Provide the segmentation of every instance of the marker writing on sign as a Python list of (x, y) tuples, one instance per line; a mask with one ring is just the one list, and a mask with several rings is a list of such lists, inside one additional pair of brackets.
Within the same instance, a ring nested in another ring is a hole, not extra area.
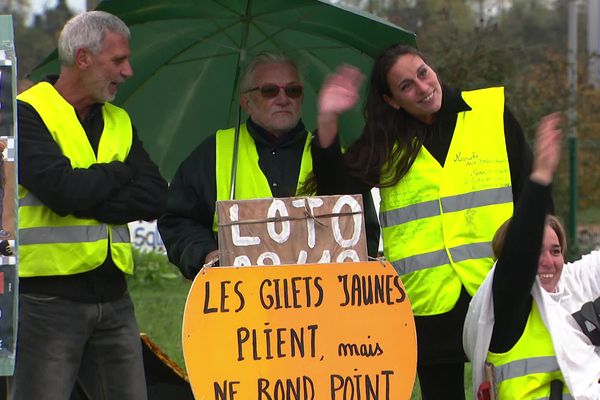
[(390, 370), (383, 370), (374, 376), (367, 374), (357, 374), (350, 376), (346, 376), (334, 374), (330, 375), (330, 390), (331, 400), (341, 399), (346, 400), (375, 399), (386, 400), (390, 400), (390, 376), (395, 373)]
[[(259, 228), (251, 230), (236, 222), (240, 221), (240, 204), (232, 204), (226, 209), (230, 226), (227, 231), (226, 239), (231, 238), (231, 246), (246, 254), (238, 254), (229, 262), (236, 267), (255, 265), (279, 265), (292, 262), (297, 264), (314, 263), (346, 262), (351, 261), (356, 262), (360, 261), (359, 254), (354, 247), (358, 244), (363, 232), (363, 220), (361, 204), (351, 196), (345, 195), (339, 197), (333, 205), (330, 212), (321, 210), (322, 215), (327, 215), (326, 220), (330, 228), (325, 233), (321, 227), (321, 235), (325, 234), (333, 239), (341, 250), (332, 256), (330, 249), (321, 249), (317, 250), (316, 245), (318, 241), (315, 218), (305, 218), (306, 226), (299, 230), (291, 221), (288, 207), (304, 210), (311, 215), (320, 215), (314, 211), (325, 205), (321, 198), (305, 198), (292, 200), (291, 205), (280, 199), (273, 199), (266, 211), (267, 222)], [(293, 255), (287, 250), (281, 254), (281, 246), (294, 241), (295, 249)], [(349, 213), (351, 222), (345, 222), (341, 221), (344, 212)], [(306, 242), (300, 245), (298, 237), (306, 237)], [(266, 251), (258, 252), (263, 249), (270, 249)], [(349, 225), (347, 229), (342, 228)]]
[(232, 285), (232, 281), (226, 280), (219, 283), (217, 296), (218, 302), (218, 306), (214, 305), (211, 306), (211, 281), (205, 281), (205, 297), (203, 311), (204, 314), (219, 312), (229, 312), (234, 305), (234, 301), (237, 303), (234, 311), (239, 312), (244, 308), (245, 300), (240, 288), (242, 284), (242, 281), (237, 281)]
[(406, 299), (406, 294), (401, 285), (399, 276), (394, 274), (380, 275), (355, 275), (339, 275), (338, 280), (342, 287), (344, 294), (344, 300), (339, 306), (360, 306), (376, 304), (384, 304), (391, 305), (402, 302)]
[(316, 336), (318, 325), (313, 325), (291, 328), (286, 327), (270, 328), (268, 321), (265, 328), (261, 329), (242, 327), (238, 328), (236, 333), (237, 339), (238, 361), (242, 361), (249, 357), (255, 360), (292, 357), (298, 357), (302, 358), (307, 357), (316, 358)]
[(324, 293), (321, 285), (322, 277), (298, 277), (271, 279), (266, 279), (261, 282), (259, 293), (260, 301), (264, 309), (298, 308), (307, 307), (318, 307), (322, 304)]

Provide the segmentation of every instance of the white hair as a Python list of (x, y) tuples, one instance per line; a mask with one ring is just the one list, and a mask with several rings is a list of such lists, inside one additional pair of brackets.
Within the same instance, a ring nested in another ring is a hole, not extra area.
[(252, 88), (254, 84), (253, 79), (254, 72), (260, 65), (277, 64), (285, 64), (289, 65), (295, 69), (300, 79), (300, 70), (295, 60), (290, 57), (280, 53), (271, 53), (263, 52), (255, 56), (246, 66), (241, 80), (240, 91), (242, 93)]
[(102, 50), (103, 44), (107, 31), (113, 32), (121, 35), (129, 39), (130, 35), (130, 31), (126, 24), (120, 19), (113, 15), (103, 11), (90, 11), (78, 15), (69, 20), (65, 25), (59, 37), (58, 44), (58, 56), (62, 66), (70, 66), (74, 65), (76, 53), (78, 49), (84, 48), (95, 54)]

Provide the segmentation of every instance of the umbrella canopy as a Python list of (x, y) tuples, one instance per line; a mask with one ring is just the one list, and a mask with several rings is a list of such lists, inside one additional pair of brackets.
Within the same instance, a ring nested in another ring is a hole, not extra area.
[[(342, 63), (349, 63), (368, 73), (374, 56), (393, 42), (415, 45), (415, 35), (370, 14), (315, 0), (104, 0), (97, 8), (119, 16), (131, 29), (131, 60), (134, 76), (121, 86), (115, 103), (128, 110), (145, 146), (165, 177), (170, 178), (181, 161), (205, 138), (219, 129), (235, 126), (238, 112), (238, 91), (240, 68), (256, 54), (267, 51), (284, 52), (299, 62), (305, 88), (303, 119), (308, 129), (315, 127), (317, 93), (326, 75)], [(347, 143), (359, 134), (363, 124), (361, 111), (359, 107), (341, 120), (342, 140)], [(34, 81), (46, 74), (60, 71), (55, 51), (30, 75)]]

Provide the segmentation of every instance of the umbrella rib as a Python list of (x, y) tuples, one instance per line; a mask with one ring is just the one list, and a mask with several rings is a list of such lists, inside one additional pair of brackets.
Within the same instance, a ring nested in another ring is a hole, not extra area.
[[(235, 192), (237, 172), (237, 164), (240, 128), (241, 116), (241, 105), (238, 101), (237, 110), (234, 144), (231, 174), (230, 189), (230, 200), (235, 199)], [(232, 91), (235, 91), (239, 84), (241, 64), (246, 60), (246, 46), (248, 37), (249, 23), (243, 25), (242, 36), (240, 42), (240, 51), (238, 54), (238, 62), (236, 68), (236, 74)], [(248, 0), (246, 7), (246, 16), (249, 22), (251, 19), (252, 0)], [(236, 93), (232, 93), (232, 98), (235, 98)], [(228, 115), (231, 115), (231, 109), (230, 109)]]
[[(214, 1), (214, 3), (233, 14), (237, 14), (240, 19), (220, 27), (217, 23), (218, 19), (210, 19), (217, 29), (211, 33), (208, 37), (199, 38), (165, 61), (163, 65), (175, 65), (183, 63), (193, 62), (204, 59), (204, 57), (193, 58), (179, 61), (172, 61), (181, 54), (189, 49), (202, 43), (210, 43), (222, 48), (234, 51), (240, 55), (238, 63), (243, 63), (247, 54), (252, 49), (247, 48), (247, 43), (250, 26), (251, 26), (264, 37), (251, 47), (256, 48), (267, 42), (277, 42), (272, 39), (285, 30), (296, 30), (302, 32), (294, 27), (316, 14), (319, 11), (313, 7), (303, 13), (289, 25), (280, 28), (269, 34), (258, 25), (254, 23), (254, 18), (274, 14), (280, 10), (275, 10), (256, 15), (252, 14), (252, 0), (248, 0), (245, 13), (241, 14), (230, 7), (218, 1)], [(228, 32), (230, 28), (240, 22), (244, 24), (239, 45), (236, 41)], [(231, 46), (226, 45), (210, 38), (218, 36), (220, 33), (231, 42)], [(307, 9), (305, 5), (298, 5), (290, 8), (286, 8), (286, 11), (292, 10)], [(346, 46), (341, 45), (338, 47), (324, 47), (321, 49), (328, 49), (343, 48)], [(162, 32), (169, 33), (167, 29)], [(213, 55), (206, 58), (215, 57)], [(321, 3), (326, 6), (326, 3)]]
[[(203, 38), (199, 39), (180, 49), (174, 54), (165, 60), (166, 61), (140, 82), (140, 84), (129, 94), (128, 98), (134, 96), (137, 92), (143, 88), (145, 84), (163, 68), (169, 66), (176, 65), (193, 61), (193, 59), (174, 62), (173, 60), (175, 59), (186, 51), (200, 43), (213, 43), (223, 48), (231, 50), (236, 50), (235, 42), (231, 36), (226, 33), (226, 32), (230, 27), (235, 25), (238, 22), (235, 22), (223, 27), (217, 25), (217, 29), (211, 33), (211, 37), (216, 37), (219, 33), (223, 33), (235, 45), (227, 46), (221, 43)], [(216, 56), (226, 56), (230, 54), (225, 53), (220, 55), (218, 54), (199, 58), (198, 60), (213, 58)], [(168, 32), (168, 30), (162, 30), (164, 33)], [(239, 53), (239, 49), (235, 52)]]
[[(191, 34), (179, 35), (179, 37), (189, 37), (197, 40), (192, 42), (188, 45), (182, 48), (176, 53), (172, 55), (169, 59), (165, 61), (164, 65), (173, 65), (187, 61), (173, 62), (171, 61), (181, 54), (193, 47), (199, 44), (206, 43), (211, 43), (226, 49), (233, 50), (237, 48), (235, 42), (231, 36), (226, 33), (227, 30), (238, 23), (237, 20), (236, 22), (229, 24), (225, 26), (220, 26), (216, 25), (217, 29), (210, 33), (208, 37), (197, 38)], [(222, 33), (232, 42), (232, 45), (230, 46), (225, 45), (215, 40), (209, 39), (216, 36)], [(156, 31), (165, 33), (166, 34), (171, 34), (174, 32), (167, 29), (156, 29)]]
[[(233, 9), (224, 4), (219, 1), (213, 1), (218, 4), (223, 8), (231, 12), (240, 16), (240, 17), (251, 15), (255, 17), (261, 17), (279, 13), (282, 9), (275, 9), (261, 13), (257, 14), (248, 14), (248, 6), (245, 14), (241, 14), (237, 12)], [(282, 0), (281, 4), (285, 4), (285, 7), (281, 7), (287, 11), (306, 8), (306, 5), (302, 4), (294, 5), (295, 6), (290, 6), (283, 1)], [(324, 5), (328, 5), (329, 4), (318, 1), (320, 3)], [(248, 3), (252, 3), (252, 0), (248, 0)], [(225, 1), (229, 2), (232, 0), (227, 0)]]
[[(167, 63), (171, 66), (195, 62), (201, 62), (205, 60), (217, 57), (226, 57), (231, 55), (233, 53), (221, 53), (219, 54), (214, 54), (201, 57), (195, 57), (180, 61)], [(346, 49), (346, 47), (342, 45), (330, 45), (326, 46), (319, 46), (311, 47), (311, 50), (327, 50)]]
[[(293, 27), (301, 22), (306, 20), (312, 16), (317, 13), (318, 10), (312, 10), (309, 12), (307, 12), (300, 16), (300, 18), (295, 19), (292, 23), (281, 27), (268, 35), (259, 25), (253, 24), (253, 25), (257, 31), (263, 34), (264, 38), (253, 45), (254, 49), (255, 48), (266, 42), (272, 42), (274, 37), (286, 30), (294, 30)], [(248, 22), (247, 27), (251, 22), (251, 18)], [(293, 7), (297, 9), (305, 7), (303, 7)], [(266, 13), (261, 15), (267, 15), (271, 13)]]

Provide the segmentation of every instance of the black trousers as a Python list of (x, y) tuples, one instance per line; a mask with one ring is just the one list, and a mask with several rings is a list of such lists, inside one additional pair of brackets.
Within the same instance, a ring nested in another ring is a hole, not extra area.
[(418, 364), (417, 368), (423, 400), (430, 400), (444, 399), (451, 400), (465, 400), (464, 389), (464, 364), (467, 360), (462, 347), (462, 331), (465, 317), (471, 298), (463, 286), (455, 307), (447, 313), (430, 316), (419, 316), (415, 317), (418, 345)]
[(439, 364), (422, 366), (417, 366), (417, 371), (423, 400), (465, 400), (464, 377), (464, 363)]

